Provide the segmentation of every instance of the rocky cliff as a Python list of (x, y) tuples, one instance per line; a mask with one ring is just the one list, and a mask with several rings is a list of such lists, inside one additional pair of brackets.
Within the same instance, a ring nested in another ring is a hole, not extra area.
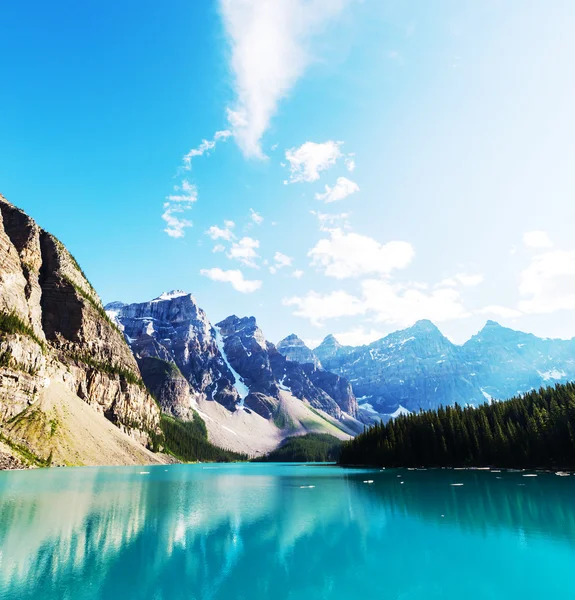
[(158, 395), (163, 411), (182, 418), (190, 418), (193, 407), (200, 400), (214, 400), (232, 411), (241, 399), (235, 384), (237, 377), (233, 374), (221, 352), (217, 331), (210, 323), (205, 313), (197, 304), (192, 295), (178, 291), (163, 294), (151, 301), (131, 304), (112, 303), (105, 306), (109, 316), (117, 322), (139, 364), (144, 381)]
[[(253, 317), (240, 318), (232, 316), (213, 326), (192, 295), (179, 291), (172, 291), (147, 302), (133, 304), (113, 303), (106, 306), (107, 312), (122, 330), (137, 360), (145, 383), (151, 389), (165, 413), (184, 419), (191, 419), (195, 410), (205, 417), (211, 440), (221, 445), (248, 452), (258, 448), (257, 431), (265, 429), (279, 441), (289, 432), (306, 431), (304, 422), (314, 423), (314, 430), (322, 431), (322, 424), (333, 433), (334, 425), (349, 434), (361, 427), (355, 420), (357, 405), (350, 384), (337, 375), (317, 370), (313, 364), (304, 365), (288, 360), (266, 339)], [(246, 439), (245, 445), (237, 446), (239, 430), (253, 432), (254, 439)], [(222, 406), (226, 411), (216, 410), (214, 405)], [(261, 418), (269, 424), (262, 426)], [(313, 414), (314, 409), (322, 413)], [(296, 400), (301, 406), (293, 405)]]
[(313, 363), (302, 365), (283, 356), (273, 344), (267, 342), (254, 317), (242, 318), (232, 316), (217, 324), (223, 339), (225, 352), (233, 369), (238, 372), (249, 389), (250, 393), (244, 402), (258, 412), (260, 403), (256, 400), (258, 393), (277, 398), (280, 390), (287, 390), (299, 399), (307, 401), (313, 407), (323, 410), (339, 420), (346, 415), (355, 417), (357, 410), (357, 403), (348, 382), (333, 374), (324, 373), (316, 368)]
[(277, 349), (287, 360), (303, 364), (311, 363), (316, 368), (321, 368), (321, 363), (316, 354), (295, 334), (291, 334), (277, 344)]
[[(159, 434), (159, 409), (142, 382), (138, 366), (120, 331), (107, 316), (99, 298), (73, 257), (55, 237), (42, 229), (27, 215), (0, 196), (0, 420), (6, 430), (14, 430), (18, 423), (20, 433), (31, 434), (23, 414), (34, 414), (38, 427), (46, 429), (47, 439), (55, 427), (47, 418), (38, 420), (46, 390), (56, 382), (100, 413), (135, 440), (145, 445), (151, 445), (153, 434)], [(36, 429), (36, 444), (42, 445), (42, 433)], [(51, 444), (47, 443), (40, 450), (45, 453)]]

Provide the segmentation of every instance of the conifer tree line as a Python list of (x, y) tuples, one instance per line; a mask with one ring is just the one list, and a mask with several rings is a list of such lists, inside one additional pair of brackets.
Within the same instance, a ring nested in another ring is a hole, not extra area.
[(341, 447), (342, 442), (337, 438), (328, 434), (313, 433), (300, 436), (288, 437), (279, 448), (262, 457), (255, 459), (258, 462), (333, 462), (337, 461)]
[(575, 469), (575, 383), (568, 383), (533, 391), (524, 396), (474, 407), (450, 406), (399, 417), (384, 424), (380, 422), (341, 447), (340, 464), (398, 467), (438, 467), (495, 466), (514, 468), (534, 468)]

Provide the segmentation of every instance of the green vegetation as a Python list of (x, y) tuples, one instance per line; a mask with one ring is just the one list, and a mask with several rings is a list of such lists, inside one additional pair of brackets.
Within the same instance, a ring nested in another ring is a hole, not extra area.
[(18, 333), (26, 336), (32, 339), (41, 347), (43, 352), (45, 351), (45, 343), (37, 337), (32, 328), (20, 317), (14, 312), (7, 313), (9, 312), (0, 311), (0, 337), (2, 333), (7, 334), (14, 334)]
[(146, 378), (154, 381), (157, 379), (162, 382), (164, 381), (166, 377), (170, 378), (179, 377), (184, 378), (178, 366), (173, 362), (169, 362), (156, 357), (145, 357), (138, 360), (142, 369), (146, 374)]
[(78, 362), (81, 362), (87, 366), (106, 374), (111, 375), (117, 375), (122, 379), (128, 383), (136, 385), (143, 389), (147, 389), (144, 383), (139, 375), (119, 365), (111, 363), (106, 363), (93, 359), (90, 355), (70, 352), (68, 356), (72, 359)]
[(328, 434), (322, 434), (312, 433), (308, 435), (288, 437), (281, 446), (264, 457), (256, 459), (256, 461), (273, 462), (332, 462), (338, 460), (342, 444), (342, 441), (335, 437)]
[(457, 405), (400, 417), (385, 424), (380, 423), (343, 445), (340, 458), (341, 464), (399, 467), (439, 467), (494, 466), (514, 468), (550, 468), (575, 469), (575, 383), (536, 390), (523, 396), (474, 408)]
[(47, 459), (42, 459), (25, 446), (14, 441), (0, 433), (0, 440), (12, 449), (25, 464), (40, 467), (47, 467), (51, 465), (52, 459), (52, 452)]
[(161, 416), (161, 426), (164, 436), (163, 444), (166, 452), (183, 461), (188, 462), (201, 461), (230, 462), (247, 460), (247, 456), (242, 454), (219, 448), (208, 441), (207, 429), (204, 420), (195, 412), (194, 419), (190, 421), (185, 421), (164, 415)]
[(293, 419), (285, 409), (280, 403), (276, 409), (273, 414), (273, 421), (276, 426), (281, 429), (295, 430), (297, 427)]

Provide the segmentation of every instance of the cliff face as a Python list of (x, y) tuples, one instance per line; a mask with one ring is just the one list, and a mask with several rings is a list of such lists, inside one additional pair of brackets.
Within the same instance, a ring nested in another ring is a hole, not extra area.
[(337, 419), (345, 418), (344, 413), (354, 418), (357, 412), (357, 402), (348, 381), (334, 374), (323, 371), (310, 362), (303, 364), (287, 358), (271, 343), (267, 342), (254, 317), (239, 318), (234, 315), (217, 324), (224, 342), (225, 353), (233, 369), (240, 374), (250, 393), (245, 400), (246, 405), (261, 414), (266, 414), (267, 408), (261, 413), (261, 394), (278, 399), (280, 390), (288, 391), (301, 400), (307, 400), (312, 407), (322, 410)]
[(193, 406), (200, 400), (213, 400), (233, 411), (240, 398), (234, 385), (236, 380), (220, 351), (217, 333), (204, 312), (196, 303), (192, 295), (179, 291), (162, 294), (152, 301), (126, 305), (118, 302), (106, 305), (107, 312), (120, 326), (139, 364), (144, 380), (159, 400), (165, 413), (190, 419)]
[(143, 444), (151, 444), (151, 433), (159, 433), (159, 409), (143, 385), (138, 366), (121, 333), (106, 315), (98, 296), (71, 255), (57, 239), (42, 229), (27, 215), (0, 196), (0, 423), (7, 421), (38, 402), (48, 386), (55, 382), (61, 383), (77, 396), (103, 414), (123, 431)]

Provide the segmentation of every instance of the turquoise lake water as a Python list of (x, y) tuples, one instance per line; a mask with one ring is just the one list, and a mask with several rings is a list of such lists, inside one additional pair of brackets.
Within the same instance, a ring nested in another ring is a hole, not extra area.
[(43, 599), (241, 600), (280, 599), (466, 599), (561, 599), (575, 597), (575, 477), (559, 477), (552, 474), (524, 477), (525, 473), (435, 470), (423, 471), (399, 470), (371, 471), (346, 470), (330, 466), (239, 464), (235, 465), (175, 465), (166, 467), (49, 469), (24, 472), (0, 472), (0, 599), (5, 600)]

